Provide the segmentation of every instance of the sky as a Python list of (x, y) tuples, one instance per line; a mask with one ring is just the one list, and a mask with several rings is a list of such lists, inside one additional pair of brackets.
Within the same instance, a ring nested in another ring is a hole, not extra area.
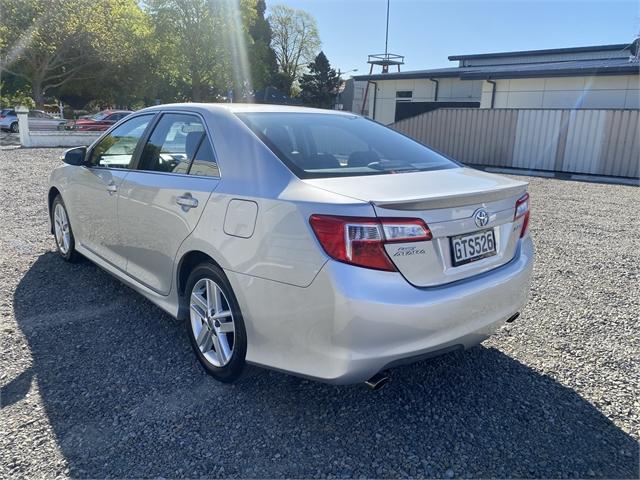
[[(640, 0), (585, 0), (579, 1), (545, 0), (532, 1), (518, 0), (487, 1), (473, 0), (390, 0), (389, 52), (406, 56), (402, 71), (457, 66), (457, 63), (448, 61), (447, 57), (451, 55), (584, 46), (619, 43), (630, 43), (640, 31)], [(281, 3), (307, 11), (317, 19), (323, 49), (333, 67), (344, 72), (357, 68), (355, 75), (368, 74), (367, 54), (384, 53), (386, 12), (386, 0), (267, 0), (267, 5)]]

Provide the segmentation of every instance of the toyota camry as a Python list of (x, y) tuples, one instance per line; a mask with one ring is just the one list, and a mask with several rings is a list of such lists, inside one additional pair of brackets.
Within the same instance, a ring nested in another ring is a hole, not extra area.
[(84, 256), (184, 323), (194, 351), (205, 370), (221, 382), (239, 379), (247, 363), (336, 384), (366, 381), (375, 389), (385, 383), (388, 368), (479, 344), (505, 322), (515, 319), (527, 299), (534, 255), (529, 229), (529, 199), (525, 182), (471, 169), (385, 126), (351, 113), (283, 106), (194, 103), (156, 106), (131, 114), (108, 130), (90, 146), (67, 150), (63, 164), (52, 172), (47, 197), (52, 230), (60, 256), (69, 262)]

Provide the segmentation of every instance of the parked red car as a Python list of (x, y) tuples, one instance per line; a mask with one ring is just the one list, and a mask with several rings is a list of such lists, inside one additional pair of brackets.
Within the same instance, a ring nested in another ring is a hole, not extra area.
[(105, 131), (118, 121), (134, 112), (125, 110), (104, 110), (102, 111), (90, 116), (76, 120), (67, 124), (67, 129), (86, 131)]

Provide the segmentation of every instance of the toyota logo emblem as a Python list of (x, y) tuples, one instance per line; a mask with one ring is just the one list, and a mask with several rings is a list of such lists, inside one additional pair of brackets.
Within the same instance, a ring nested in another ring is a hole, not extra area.
[(489, 213), (483, 208), (479, 208), (481, 209), (476, 210), (474, 214), (473, 215), (475, 222), (478, 227), (482, 227), (486, 226), (489, 222)]

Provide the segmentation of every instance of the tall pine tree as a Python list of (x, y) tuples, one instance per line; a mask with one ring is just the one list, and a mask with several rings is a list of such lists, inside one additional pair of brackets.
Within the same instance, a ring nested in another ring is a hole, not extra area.
[(329, 109), (333, 107), (334, 101), (337, 95), (340, 82), (339, 76), (334, 69), (332, 69), (326, 55), (321, 51), (316, 57), (308, 66), (309, 73), (304, 74), (300, 82), (301, 92), (301, 97), (304, 103), (316, 107)]
[(282, 82), (280, 82), (276, 55), (271, 46), (272, 34), (271, 26), (265, 17), (266, 5), (264, 0), (257, 0), (256, 5), (257, 18), (254, 24), (250, 26), (249, 33), (254, 43), (249, 50), (252, 81), (254, 90), (261, 90), (269, 86), (274, 86), (279, 87)]

